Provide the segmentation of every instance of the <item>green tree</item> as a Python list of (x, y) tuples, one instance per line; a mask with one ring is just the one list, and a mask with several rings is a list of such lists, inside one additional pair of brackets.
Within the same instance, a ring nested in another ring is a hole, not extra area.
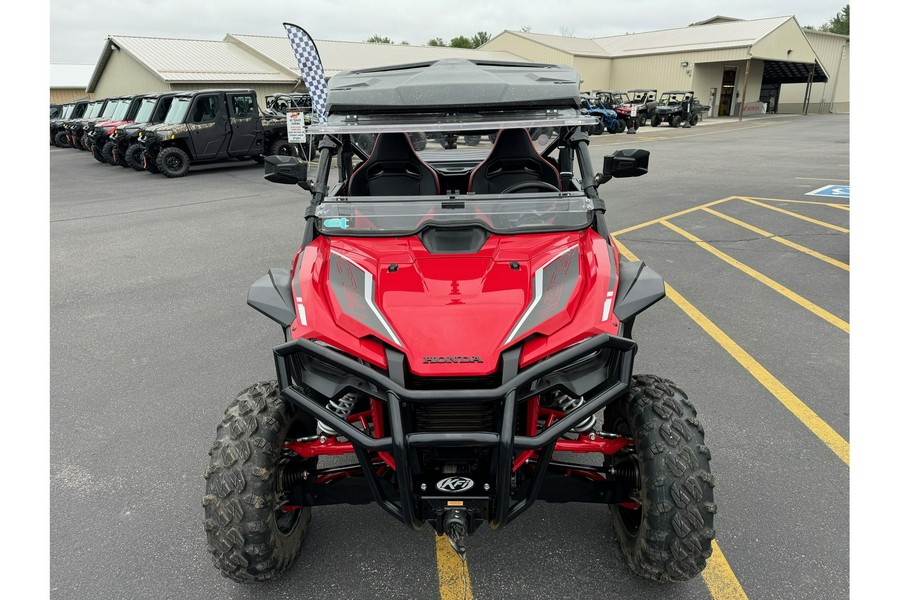
[(384, 36), (378, 35), (373, 35), (365, 41), (369, 43), (389, 44), (393, 44), (393, 41), (389, 38)]
[(446, 44), (442, 38), (431, 38), (433, 39), (428, 40), (427, 45), (430, 46), (442, 46), (440, 47), (446, 46)]
[(488, 42), (491, 38), (490, 34), (484, 31), (478, 31), (471, 39), (474, 49)]
[(822, 31), (824, 31), (838, 34), (849, 35), (850, 31), (850, 27), (849, 23), (850, 19), (849, 12), (849, 4), (847, 4), (830, 20), (819, 28)]
[(473, 48), (473, 44), (472, 39), (461, 35), (451, 39), (450, 44), (451, 47), (462, 48)]

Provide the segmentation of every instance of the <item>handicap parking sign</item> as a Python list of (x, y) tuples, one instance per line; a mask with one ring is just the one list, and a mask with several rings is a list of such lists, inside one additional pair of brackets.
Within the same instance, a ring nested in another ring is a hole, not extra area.
[(850, 185), (828, 185), (805, 194), (806, 195), (824, 197), (850, 199)]

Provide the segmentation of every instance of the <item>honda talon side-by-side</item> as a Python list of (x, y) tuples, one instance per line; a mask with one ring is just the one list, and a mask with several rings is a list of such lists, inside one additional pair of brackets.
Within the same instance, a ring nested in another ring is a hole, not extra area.
[[(711, 553), (715, 506), (709, 453), (695, 407), (676, 383), (658, 375), (633, 375), (637, 344), (632, 334), (636, 317), (666, 295), (662, 278), (644, 263), (623, 261), (608, 228), (598, 185), (647, 173), (649, 152), (617, 149), (596, 172), (589, 153), (589, 133), (597, 119), (580, 112), (579, 73), (564, 65), (487, 62), (453, 59), (342, 72), (329, 79), (322, 111), (309, 133), (320, 137), (317, 171), (295, 156), (267, 156), (266, 180), (295, 185), (311, 194), (303, 234), (289, 267), (273, 267), (249, 287), (248, 304), (278, 325), (282, 332), (274, 348), (274, 378), (248, 386), (228, 405), (212, 445), (203, 500), (208, 547), (221, 574), (243, 583), (279, 577), (299, 555), (316, 506), (374, 503), (410, 529), (433, 528), (464, 558), (468, 538), (480, 528), (501, 529), (537, 502), (606, 504), (626, 562), (640, 576), (661, 582), (688, 580), (702, 572)], [(414, 149), (413, 140), (423, 131), (452, 137), (494, 136), (494, 142), (476, 147)], [(370, 149), (354, 143), (360, 134), (375, 136)]]

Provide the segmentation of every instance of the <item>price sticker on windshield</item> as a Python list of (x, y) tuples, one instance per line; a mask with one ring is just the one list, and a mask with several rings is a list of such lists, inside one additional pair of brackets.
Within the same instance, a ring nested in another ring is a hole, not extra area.
[(288, 143), (305, 143), (307, 140), (305, 120), (305, 114), (301, 111), (291, 111), (287, 113)]

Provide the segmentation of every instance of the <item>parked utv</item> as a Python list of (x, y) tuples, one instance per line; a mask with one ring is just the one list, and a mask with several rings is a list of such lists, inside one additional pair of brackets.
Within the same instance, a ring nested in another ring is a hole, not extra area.
[(113, 145), (110, 150), (110, 162), (124, 167), (130, 167), (136, 170), (143, 170), (142, 147), (138, 142), (138, 134), (142, 128), (161, 122), (168, 111), (174, 92), (144, 94), (139, 108), (132, 123), (117, 126), (110, 134), (110, 141)]
[(71, 120), (66, 124), (66, 130), (70, 145), (74, 148), (84, 151), (90, 150), (89, 141), (87, 137), (87, 129), (98, 121), (107, 120), (111, 117), (112, 113), (119, 102), (119, 98), (104, 98), (106, 99), (96, 100), (90, 103), (82, 118)]
[(635, 107), (637, 112), (637, 125), (642, 128), (654, 113), (657, 105), (657, 90), (651, 89), (633, 89), (626, 92), (627, 96), (630, 98), (629, 107)]
[(593, 102), (594, 106), (606, 111), (611, 111), (616, 114), (616, 120), (613, 122), (607, 122), (607, 131), (610, 133), (622, 133), (628, 128), (624, 117), (620, 114), (618, 109), (623, 103), (622, 92), (616, 91), (596, 91), (594, 97)]
[(261, 161), (266, 151), (271, 152), (278, 140), (287, 139), (286, 119), (275, 117), (262, 117), (258, 109), (255, 91), (250, 89), (223, 89), (180, 93), (173, 98), (168, 112), (162, 122), (142, 129), (139, 139), (143, 147), (143, 165), (146, 170), (162, 173), (169, 178), (181, 177), (187, 174), (191, 165), (253, 158)]
[(62, 109), (63, 105), (59, 104), (51, 103), (50, 106), (50, 110), (49, 117), (51, 121), (59, 117), (62, 113)]
[[(623, 262), (608, 227), (598, 187), (616, 177), (635, 177), (647, 173), (649, 152), (622, 149), (605, 158), (599, 174), (592, 165), (587, 130), (596, 120), (580, 113), (579, 74), (568, 66), (447, 60), (341, 73), (329, 79), (325, 118), (310, 130), (321, 137), (318, 169), (310, 181), (308, 163), (286, 156), (266, 157), (267, 180), (297, 185), (312, 193), (299, 250), (285, 268), (275, 267), (249, 287), (248, 304), (278, 324), (282, 332), (274, 349), (275, 380), (251, 384), (228, 405), (212, 445), (203, 504), (209, 551), (222, 574), (239, 582), (264, 581), (282, 574), (299, 554), (315, 506), (374, 503), (412, 530), (428, 524), (464, 557), (467, 537), (485, 523), (498, 530), (523, 514), (535, 501), (607, 503), (625, 560), (638, 575), (665, 583), (698, 576), (710, 556), (715, 508), (709, 453), (695, 407), (676, 383), (656, 375), (632, 375), (637, 346), (632, 333), (636, 316), (666, 295), (662, 278), (642, 262)], [(491, 147), (415, 151), (409, 134), (421, 131), (497, 134)], [(358, 132), (376, 135), (370, 151), (364, 153), (351, 137)], [(532, 141), (535, 128), (554, 132), (543, 146)], [(375, 548), (382, 542), (369, 536), (363, 544)], [(565, 552), (597, 552), (595, 545)], [(583, 454), (577, 462), (560, 453)], [(562, 509), (555, 518), (573, 518)]]
[(602, 108), (603, 104), (586, 95), (580, 96), (580, 104), (583, 112), (598, 119), (597, 124), (588, 127), (587, 130), (590, 135), (602, 135), (604, 128), (612, 132), (617, 132), (617, 115), (616, 111), (610, 109)]
[(693, 91), (676, 90), (662, 93), (651, 121), (651, 126), (656, 127), (665, 121), (672, 127), (683, 125), (693, 126), (698, 124), (702, 112), (709, 110), (710, 106), (704, 106), (696, 99)]
[[(277, 129), (266, 149), (266, 155), (298, 156), (306, 160), (314, 160), (318, 139), (308, 134), (306, 143), (292, 143), (288, 141), (287, 122), (288, 112), (303, 112), (304, 122), (307, 127), (316, 121), (311, 99), (309, 94), (291, 93), (266, 96), (266, 109), (262, 111), (264, 123), (264, 128)], [(284, 132), (280, 131), (280, 123), (284, 123)]]
[(128, 124), (133, 122), (143, 100), (143, 95), (132, 96), (120, 98), (109, 120), (97, 122), (87, 129), (87, 134), (93, 157), (99, 162), (111, 164), (115, 164), (112, 157), (112, 151), (114, 144), (110, 139), (111, 134), (119, 126)]
[(64, 104), (59, 118), (50, 120), (50, 143), (55, 146), (62, 147), (69, 147), (71, 144), (69, 140), (67, 131), (65, 126), (71, 120), (81, 118), (87, 109), (89, 104), (87, 100)]

